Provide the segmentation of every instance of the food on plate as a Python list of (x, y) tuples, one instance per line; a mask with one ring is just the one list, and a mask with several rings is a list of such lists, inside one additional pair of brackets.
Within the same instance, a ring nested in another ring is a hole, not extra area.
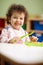
[(25, 42), (25, 45), (30, 46), (43, 46), (43, 42)]

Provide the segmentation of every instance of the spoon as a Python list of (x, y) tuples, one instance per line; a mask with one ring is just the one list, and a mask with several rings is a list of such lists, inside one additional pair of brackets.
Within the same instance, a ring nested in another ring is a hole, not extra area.
[(20, 37), (21, 39), (27, 36), (29, 36), (33, 34), (34, 32), (33, 30), (30, 34), (26, 34)]

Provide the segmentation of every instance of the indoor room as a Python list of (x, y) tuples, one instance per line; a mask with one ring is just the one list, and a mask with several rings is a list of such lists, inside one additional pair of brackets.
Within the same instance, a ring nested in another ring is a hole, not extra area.
[(43, 65), (43, 0), (0, 0), (0, 65)]

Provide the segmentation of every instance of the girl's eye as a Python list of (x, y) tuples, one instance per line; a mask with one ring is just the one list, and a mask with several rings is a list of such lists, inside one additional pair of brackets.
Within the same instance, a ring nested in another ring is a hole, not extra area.
[(15, 19), (18, 17), (13, 17)]
[(23, 20), (23, 18), (19, 18), (22, 20)]

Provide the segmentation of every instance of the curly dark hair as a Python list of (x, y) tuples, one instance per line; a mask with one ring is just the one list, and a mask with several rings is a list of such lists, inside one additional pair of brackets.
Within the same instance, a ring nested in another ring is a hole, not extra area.
[(8, 11), (6, 15), (7, 17), (7, 21), (9, 24), (9, 18), (11, 18), (13, 12), (17, 12), (15, 11), (22, 13), (22, 11), (25, 15), (24, 23), (26, 23), (28, 18), (28, 13), (26, 9), (23, 5), (18, 5), (20, 4), (16, 5), (18, 4), (14, 4), (10, 6)]

